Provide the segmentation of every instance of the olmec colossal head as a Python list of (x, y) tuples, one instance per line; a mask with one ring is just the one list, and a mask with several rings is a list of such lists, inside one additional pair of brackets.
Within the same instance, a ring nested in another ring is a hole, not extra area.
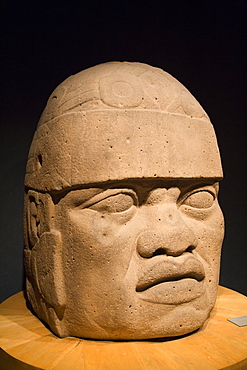
[(215, 303), (219, 273), (220, 253), (224, 230), (222, 213), (217, 200), (219, 182), (222, 178), (222, 168), (214, 130), (206, 113), (186, 88), (170, 75), (161, 70), (141, 63), (114, 62), (95, 66), (68, 78), (53, 92), (41, 117), (30, 149), (25, 180), (25, 261), (28, 299), (39, 318), (46, 322), (56, 335), (101, 339), (138, 339), (177, 336), (194, 331), (203, 325)]

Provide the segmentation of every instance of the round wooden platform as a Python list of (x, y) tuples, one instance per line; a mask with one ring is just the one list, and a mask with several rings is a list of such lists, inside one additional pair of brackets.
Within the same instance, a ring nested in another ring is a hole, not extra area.
[(27, 370), (34, 369), (57, 370), (107, 369), (112, 370), (142, 370), (150, 369), (154, 370), (163, 369), (167, 370), (194, 369), (204, 370), (217, 369), (247, 369), (247, 327), (238, 327), (226, 319), (247, 315), (247, 297), (227, 288), (219, 287), (216, 305), (210, 318), (201, 330), (182, 338), (170, 340), (158, 340), (110, 342), (86, 340), (70, 337), (62, 339), (56, 337), (27, 309), (23, 293), (21, 292), (9, 298), (0, 305), (0, 370)]

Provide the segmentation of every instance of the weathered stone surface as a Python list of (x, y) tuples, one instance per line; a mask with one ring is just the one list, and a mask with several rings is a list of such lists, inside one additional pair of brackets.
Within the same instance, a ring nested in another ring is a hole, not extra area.
[(68, 78), (53, 92), (41, 117), (30, 149), (25, 180), (26, 187), (24, 228), (25, 242), (25, 261), (28, 299), (37, 315), (48, 324), (57, 335), (101, 339), (139, 339), (176, 336), (191, 332), (201, 327), (208, 317), (216, 299), (219, 271), (221, 246), (224, 232), (224, 221), (217, 199), (219, 182), (222, 178), (221, 162), (214, 130), (207, 115), (200, 105), (184, 86), (164, 71), (141, 63), (113, 62), (93, 67)]

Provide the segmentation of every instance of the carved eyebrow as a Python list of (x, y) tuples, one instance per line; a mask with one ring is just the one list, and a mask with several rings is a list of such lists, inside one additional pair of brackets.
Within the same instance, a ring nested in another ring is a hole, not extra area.
[(134, 190), (125, 188), (120, 188), (116, 189), (114, 188), (110, 188), (96, 195), (84, 202), (80, 205), (80, 208), (86, 208), (91, 206), (100, 201), (112, 196), (119, 194), (129, 194), (133, 196), (135, 199), (137, 204), (138, 202), (138, 198), (136, 193)]

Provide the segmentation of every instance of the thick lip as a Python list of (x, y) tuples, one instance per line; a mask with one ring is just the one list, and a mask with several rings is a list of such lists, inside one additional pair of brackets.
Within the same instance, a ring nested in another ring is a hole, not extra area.
[(165, 256), (150, 267), (143, 273), (139, 279), (136, 287), (136, 291), (140, 293), (152, 287), (165, 282), (177, 281), (188, 278), (194, 279), (198, 281), (202, 281), (205, 277), (205, 272), (204, 268), (202, 264), (197, 258), (192, 255), (183, 256), (175, 257)]

